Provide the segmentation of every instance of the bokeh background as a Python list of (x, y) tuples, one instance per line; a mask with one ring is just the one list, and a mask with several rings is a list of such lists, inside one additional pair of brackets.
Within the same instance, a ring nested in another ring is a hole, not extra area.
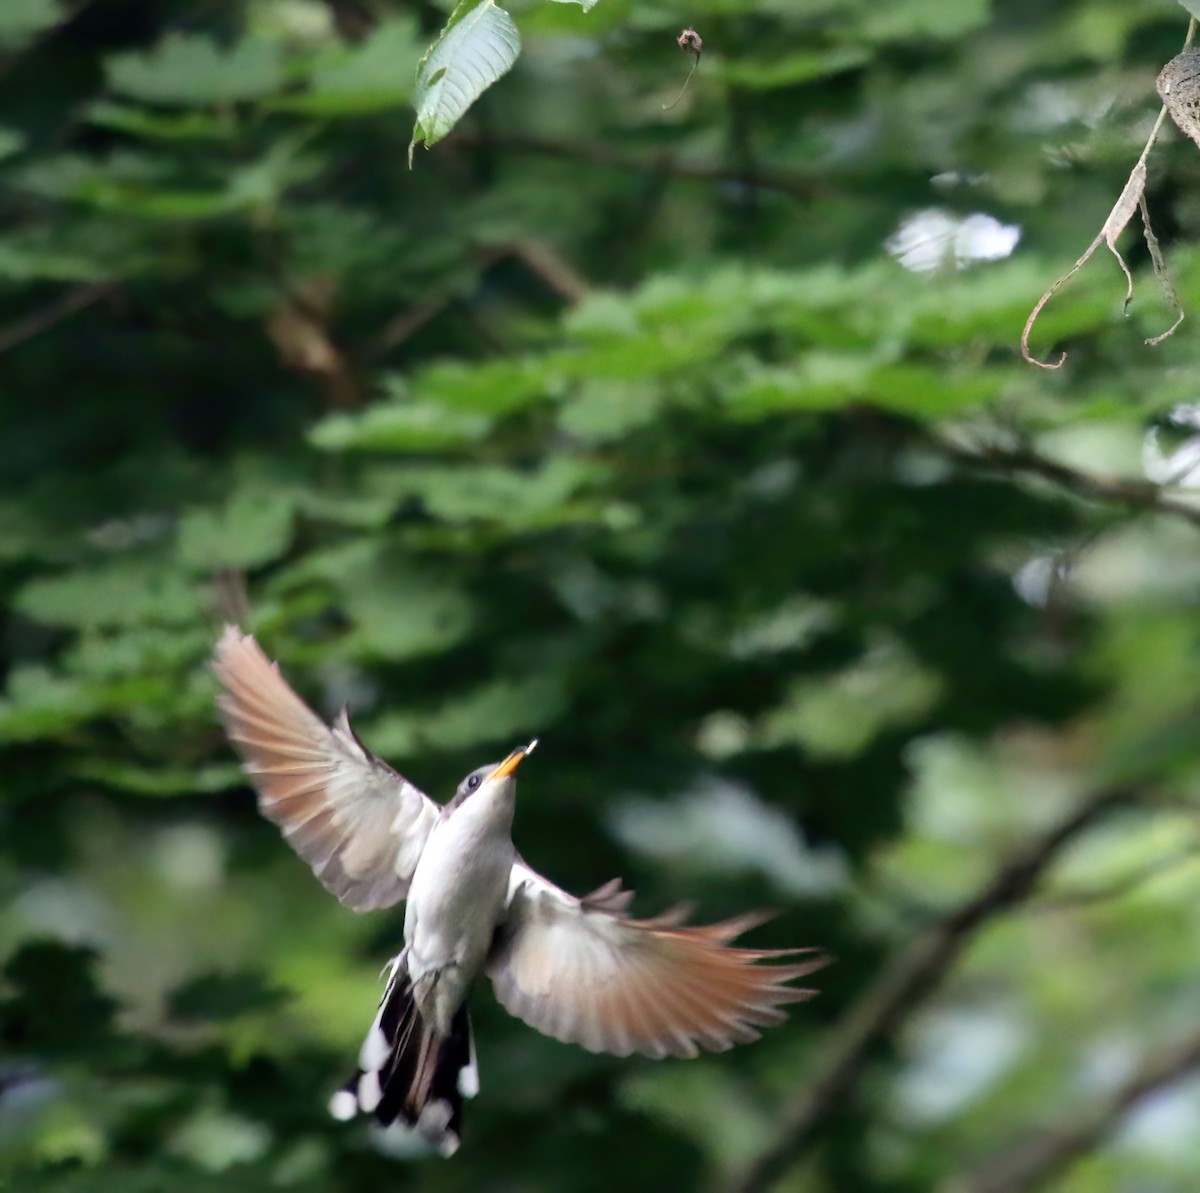
[[(0, 1171), (9, 1188), (43, 1191), (702, 1190), (706, 1193), (1193, 1193), (1200, 1170), (1200, 509), (1200, 153), (1169, 125), (1149, 159), (1148, 207), (1189, 320), (1158, 348), (1143, 343), (1172, 323), (1135, 227), (1123, 239), (1139, 288), (1125, 319), (1120, 269), (1103, 250), (1049, 305), (1031, 340), (1038, 356), (1070, 350), (1057, 373), (1024, 364), (1016, 347), (1028, 309), (1099, 231), (1155, 121), (1155, 74), (1182, 46), (1189, 13), (1173, 0), (618, 0), (512, 3), (525, 51), (447, 139), (407, 167), (413, 73), (447, 6), (394, 0), (2, 0), (0, 30)], [(780, 913), (753, 941), (827, 949), (820, 996), (756, 1045), (687, 1063), (602, 1059), (539, 1037), (477, 995), (483, 1088), (454, 1161), (397, 1161), (324, 1111), (370, 1020), (403, 911), (357, 917), (332, 900), (257, 812), (214, 720), (207, 658), (221, 619), (241, 613), (303, 694), (328, 715), (348, 704), (361, 737), (419, 785), (443, 799), (463, 774), (535, 734), (543, 745), (521, 773), (516, 839), (529, 862), (577, 892), (621, 874), (648, 915), (690, 898), (705, 919), (766, 905)], [(667, 112), (692, 60), (674, 44), (686, 24), (706, 47), (688, 93)]]

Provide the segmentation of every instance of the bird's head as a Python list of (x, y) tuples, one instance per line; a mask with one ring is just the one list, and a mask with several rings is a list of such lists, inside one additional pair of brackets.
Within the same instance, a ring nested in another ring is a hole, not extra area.
[(461, 802), (486, 787), (490, 793), (497, 795), (511, 792), (515, 786), (514, 774), (521, 761), (533, 751), (537, 744), (537, 739), (533, 739), (529, 744), (514, 749), (502, 762), (485, 765), (473, 771), (459, 784), (456, 794), (456, 802)]

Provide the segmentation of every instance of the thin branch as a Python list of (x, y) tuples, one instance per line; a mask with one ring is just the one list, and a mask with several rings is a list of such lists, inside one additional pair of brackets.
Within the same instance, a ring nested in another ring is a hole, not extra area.
[(764, 1193), (811, 1148), (824, 1127), (854, 1093), (876, 1048), (895, 1034), (934, 991), (985, 924), (1024, 901), (1065, 847), (1102, 817), (1131, 797), (1125, 789), (1103, 790), (1084, 800), (1072, 813), (1005, 862), (972, 898), (931, 925), (909, 948), (898, 954), (849, 1012), (807, 1088), (785, 1113), (782, 1128), (776, 1139), (732, 1180), (725, 1193)]
[(1114, 477), (1083, 471), (1042, 455), (1027, 445), (968, 444), (955, 442), (935, 432), (885, 416), (866, 407), (856, 410), (856, 424), (879, 439), (919, 445), (944, 458), (967, 467), (1011, 476), (1020, 473), (1041, 478), (1082, 498), (1106, 504), (1115, 504), (1134, 512), (1149, 512), (1178, 518), (1200, 528), (1200, 505), (1171, 495), (1181, 491), (1173, 486), (1134, 478)]
[(532, 238), (520, 238), (510, 242), (507, 246), (508, 251), (523, 262), (528, 269), (565, 302), (573, 305), (582, 301), (590, 293), (590, 285), (580, 272), (563, 256), (545, 242)]
[(984, 1170), (969, 1178), (952, 1183), (956, 1193), (1025, 1193), (1038, 1188), (1104, 1142), (1138, 1104), (1148, 1096), (1200, 1069), (1200, 1031), (1151, 1055), (1129, 1080), (1096, 1104), (1048, 1129), (1031, 1137), (1006, 1154), (989, 1162)]
[[(504, 134), (489, 131), (485, 141), (488, 147), (505, 152), (566, 159), (596, 166), (675, 179), (734, 184), (762, 190), (773, 191), (809, 201), (823, 192), (824, 184), (816, 178), (766, 169), (747, 177), (744, 168), (685, 161), (668, 154), (653, 156), (640, 153), (629, 153), (599, 141), (560, 140), (524, 134)], [(484, 137), (469, 129), (461, 129), (454, 134), (455, 144), (471, 146), (483, 143)]]
[(1200, 852), (1200, 843), (1194, 841), (1188, 845), (1149, 862), (1116, 879), (1104, 884), (1065, 890), (1031, 902), (1031, 910), (1042, 911), (1072, 910), (1121, 899), (1164, 874), (1196, 860)]
[[(506, 258), (515, 257), (549, 289), (565, 302), (574, 306), (589, 294), (589, 283), (568, 261), (547, 244), (532, 238), (521, 238), (483, 249), (475, 254), (476, 269), (480, 274)], [(367, 351), (368, 357), (374, 360), (404, 343), (427, 323), (439, 315), (460, 298), (458, 282), (452, 282), (391, 319), (377, 335)]]
[(0, 330), (0, 355), (42, 334), (73, 314), (95, 303), (112, 291), (114, 287), (111, 282), (99, 282), (76, 287), (51, 304)]
[(1100, 475), (1084, 472), (1048, 458), (1027, 447), (964, 447), (931, 435), (929, 442), (936, 451), (958, 462), (987, 470), (1009, 473), (1020, 472), (1040, 477), (1086, 498), (1119, 504), (1131, 510), (1155, 512), (1179, 518), (1200, 527), (1200, 507), (1167, 495), (1163, 487), (1153, 482)]

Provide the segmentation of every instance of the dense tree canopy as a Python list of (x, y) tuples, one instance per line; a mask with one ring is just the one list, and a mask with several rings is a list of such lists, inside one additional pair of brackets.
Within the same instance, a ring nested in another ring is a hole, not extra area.
[[(483, 15), (431, 0), (1, 0), (0, 5), (0, 892), (0, 1171), (28, 1190), (612, 1190), (832, 1193), (1192, 1192), (1200, 1153), (1200, 504), (1195, 501), (1200, 353), (1200, 156), (1169, 123), (1149, 156), (1145, 201), (1179, 300), (1192, 317), (1154, 347), (1175, 316), (1134, 227), (1120, 241), (1138, 285), (1125, 318), (1120, 268), (1102, 251), (1048, 303), (1030, 337), (1040, 370), (1018, 348), (1028, 311), (1104, 225), (1160, 111), (1154, 78), (1182, 46), (1193, 2), (1109, 0), (513, 0), (492, 43), (454, 58)], [(241, 617), (323, 713), (348, 705), (362, 739), (441, 799), (467, 771), (535, 734), (543, 745), (521, 772), (516, 841), (530, 863), (577, 892), (622, 874), (646, 915), (691, 898), (705, 920), (764, 905), (781, 913), (752, 940), (827, 950), (820, 995), (754, 1046), (689, 1062), (612, 1061), (547, 1040), (505, 1016), (485, 989), (474, 1003), (483, 1085), (453, 1161), (393, 1159), (324, 1109), (356, 1051), (402, 928), (401, 910), (356, 917), (328, 896), (257, 811), (215, 720), (208, 658), (220, 623)], [(675, 45), (684, 26), (703, 36), (703, 55), (677, 105), (693, 56)]]

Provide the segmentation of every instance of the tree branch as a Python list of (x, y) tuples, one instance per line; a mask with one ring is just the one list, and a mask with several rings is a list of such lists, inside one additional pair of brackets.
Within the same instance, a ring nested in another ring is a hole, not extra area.
[(930, 926), (911, 947), (897, 955), (872, 986), (851, 1009), (807, 1088), (785, 1113), (782, 1131), (773, 1143), (732, 1180), (726, 1193), (763, 1193), (812, 1146), (821, 1130), (856, 1088), (876, 1047), (895, 1034), (937, 987), (984, 924), (1025, 900), (1064, 848), (1100, 818), (1131, 797), (1124, 789), (1103, 790), (1082, 801), (1072, 813), (1002, 864), (974, 896)]
[(733, 167), (685, 161), (667, 154), (652, 155), (626, 152), (600, 141), (585, 142), (555, 139), (519, 133), (498, 133), (490, 131), (485, 136), (465, 128), (454, 132), (454, 142), (461, 146), (473, 146), (486, 143), (491, 148), (509, 153), (566, 159), (600, 167), (653, 175), (674, 179), (735, 184), (757, 190), (773, 191), (809, 201), (827, 189), (819, 179), (757, 167), (752, 176), (748, 176), (744, 166)]
[[(1021, 474), (1038, 477), (1083, 499), (1119, 506), (1134, 512), (1150, 512), (1178, 518), (1200, 528), (1200, 505), (1172, 495), (1172, 486), (1135, 478), (1115, 477), (1090, 473), (1044, 456), (1026, 444), (972, 444), (953, 441), (933, 430), (896, 419), (865, 406), (856, 411), (856, 425), (878, 438), (897, 444), (919, 445), (948, 460), (969, 468), (1011, 476)], [(1180, 480), (1192, 472), (1190, 468), (1180, 473)]]
[(73, 314), (93, 304), (114, 290), (114, 284), (109, 282), (97, 282), (79, 286), (69, 291), (51, 304), (0, 330), (0, 355), (42, 334)]
[(1177, 867), (1195, 861), (1200, 850), (1200, 843), (1192, 842), (1185, 846), (1169, 852), (1108, 883), (1066, 891), (1032, 902), (1031, 909), (1038, 911), (1072, 910), (1122, 898)]
[[(520, 238), (481, 250), (474, 255), (477, 272), (481, 273), (507, 258), (515, 257), (550, 290), (568, 304), (575, 304), (586, 298), (590, 288), (586, 279), (563, 257), (547, 244), (532, 238)], [(460, 296), (457, 281), (453, 281), (392, 318), (378, 334), (368, 349), (368, 358), (378, 358), (407, 340), (429, 321), (442, 313)]]
[(956, 1193), (1025, 1193), (1040, 1186), (1102, 1143), (1136, 1105), (1146, 1097), (1200, 1068), (1200, 1031), (1152, 1055), (1126, 1082), (1096, 1104), (1075, 1116), (1064, 1119), (1058, 1126), (1037, 1134), (1004, 1155), (988, 1163), (985, 1170), (966, 1180), (953, 1182)]
[(1026, 447), (1010, 448), (983, 446), (977, 448), (960, 446), (938, 437), (931, 437), (931, 443), (939, 453), (960, 463), (989, 471), (1035, 475), (1086, 498), (1118, 504), (1135, 511), (1150, 511), (1179, 518), (1200, 527), (1200, 507), (1167, 495), (1162, 486), (1149, 481), (1103, 476), (1084, 472), (1045, 457)]

